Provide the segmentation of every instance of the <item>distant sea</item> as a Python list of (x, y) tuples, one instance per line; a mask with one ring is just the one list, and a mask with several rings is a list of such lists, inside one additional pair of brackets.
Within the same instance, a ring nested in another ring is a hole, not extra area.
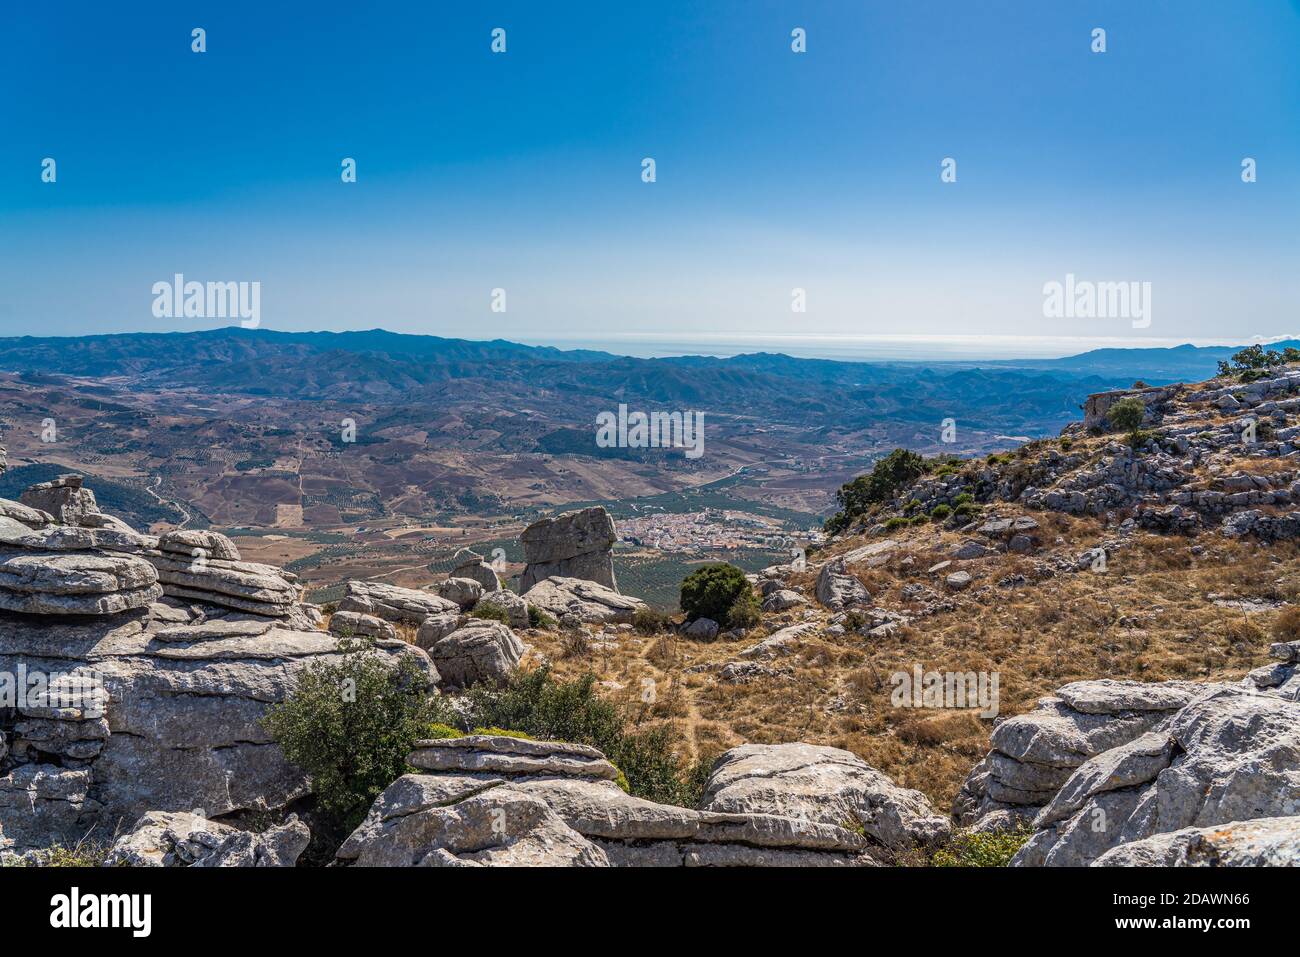
[(530, 345), (547, 345), (562, 349), (587, 349), (645, 358), (697, 355), (723, 357), (756, 352), (781, 353), (796, 357), (856, 361), (973, 361), (1057, 358), (1103, 348), (1170, 348), (1189, 342), (1196, 346), (1239, 345), (1246, 337), (1235, 339), (1172, 339), (1145, 337), (1064, 337), (980, 335), (959, 336), (851, 335), (803, 335), (709, 336), (630, 334), (605, 338), (539, 339), (522, 338), (515, 341)]

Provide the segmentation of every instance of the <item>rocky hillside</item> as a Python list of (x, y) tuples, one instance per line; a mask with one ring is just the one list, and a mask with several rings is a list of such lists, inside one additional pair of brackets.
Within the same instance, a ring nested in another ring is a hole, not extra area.
[[(0, 672), (53, 675), (44, 697), (0, 708), (0, 850), (36, 861), (96, 828), (119, 833), (108, 860), (166, 866), (294, 863), (311, 841), (312, 780), (290, 761), (263, 721), (270, 707), (293, 698), (304, 671), (345, 654), (343, 643), (360, 635), (390, 661), (409, 660), (439, 691), (439, 709), (449, 723), (410, 743), (406, 774), (394, 774), (360, 823), (328, 852), (342, 865), (872, 865), (898, 862), (968, 862), (962, 847), (994, 839), (1016, 866), (1296, 863), (1300, 849), (1300, 370), (1093, 396), (1085, 421), (1015, 452), (972, 461), (895, 459), (848, 497), (840, 531), (821, 552), (745, 579), (714, 580), (747, 593), (727, 594), (716, 619), (688, 609), (685, 621), (655, 615), (637, 598), (617, 591), (609, 550), (617, 539), (603, 509), (588, 509), (532, 525), (522, 536), (527, 591), (502, 588), (496, 569), (471, 554), (444, 580), (404, 589), (379, 582), (351, 581), (338, 607), (314, 609), (280, 569), (243, 561), (232, 541), (208, 531), (141, 535), (102, 511), (76, 477), (62, 477), (0, 502)], [(512, 721), (555, 727), (522, 707), (515, 683), (542, 668), (556, 681), (593, 674), (600, 699), (638, 736), (633, 749), (604, 752), (574, 726), (572, 740), (537, 740), (526, 728), (475, 727), (474, 716), (514, 693)], [(697, 781), (688, 800), (646, 797), (646, 768)], [(60, 694), (89, 681), (95, 692), (69, 703)]]

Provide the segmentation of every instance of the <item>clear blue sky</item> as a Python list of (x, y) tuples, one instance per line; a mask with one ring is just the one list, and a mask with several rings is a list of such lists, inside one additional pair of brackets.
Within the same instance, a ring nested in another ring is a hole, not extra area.
[[(278, 329), (382, 328), (431, 334), (555, 341), (646, 334), (674, 337), (948, 335), (1239, 340), (1300, 332), (1300, 6), (1293, 0), (1066, 2), (965, 2), (431, 3), (299, 4), (295, 13), (245, 1), (96, 3), (5, 4), (0, 22), (0, 334), (194, 330), (224, 323), (153, 317), (151, 285), (181, 271), (188, 279), (261, 281), (263, 326)], [(1045, 319), (1041, 286), (1070, 272), (1087, 279), (1152, 281), (1152, 326), (1139, 331), (1123, 320)], [(808, 313), (790, 313), (790, 289), (807, 288)], [(357, 159), (358, 183), (340, 183), (340, 159)], [(489, 311), (491, 288), (507, 289), (508, 313)], [(489, 52), (492, 28), (507, 29), (507, 54)], [(942, 158), (958, 160), (958, 182), (939, 182)], [(191, 28), (206, 28), (208, 53), (191, 53)], [(791, 28), (806, 28), (808, 53), (791, 53)], [(1256, 158), (1259, 182), (1241, 183), (1240, 161)], [(1107, 29), (1107, 53), (1090, 52), (1092, 28)], [(39, 181), (45, 156), (57, 159), (57, 184)], [(656, 158), (658, 182), (640, 182), (644, 156)]]

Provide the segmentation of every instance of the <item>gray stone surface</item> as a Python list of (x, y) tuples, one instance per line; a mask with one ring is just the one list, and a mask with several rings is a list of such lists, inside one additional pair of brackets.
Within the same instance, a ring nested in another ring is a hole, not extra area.
[(480, 682), (499, 683), (509, 677), (517, 668), (525, 647), (509, 627), (499, 622), (487, 620), (470, 619), (461, 627), (435, 642), (428, 648), (429, 656), (445, 683), (454, 687), (464, 688)]
[(578, 578), (550, 577), (537, 582), (523, 596), (525, 601), (540, 608), (556, 618), (561, 624), (597, 624), (630, 623), (636, 611), (647, 606), (642, 600), (624, 595), (599, 583)]
[(551, 577), (585, 579), (617, 590), (612, 561), (612, 549), (617, 537), (613, 520), (604, 508), (597, 506), (553, 518), (544, 519), (529, 526), (521, 535), (526, 565), (520, 583), (520, 593), (526, 593), (538, 582)]

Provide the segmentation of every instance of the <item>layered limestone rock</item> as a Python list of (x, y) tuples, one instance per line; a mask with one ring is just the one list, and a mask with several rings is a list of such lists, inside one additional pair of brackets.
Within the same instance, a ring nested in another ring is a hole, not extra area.
[(331, 616), (329, 629), (331, 633), (343, 637), (358, 637), (397, 640), (398, 636), (392, 624), (380, 618), (355, 612), (338, 611)]
[(438, 591), (439, 596), (454, 603), (463, 610), (471, 609), (483, 595), (485, 590), (480, 582), (471, 578), (452, 577), (439, 584)]
[(999, 820), (1007, 822), (1032, 818), (1086, 761), (1117, 746), (1134, 741), (1197, 696), (1205, 692), (1207, 685), (1193, 682), (1148, 683), (1105, 679), (1070, 683), (1058, 690), (1054, 696), (1039, 700), (1036, 710), (998, 722), (991, 739), (992, 750), (970, 773), (954, 804), (954, 816), (959, 824), (975, 825), (988, 815), (999, 812)]
[(339, 861), (363, 865), (546, 864), (566, 866), (724, 866), (871, 865), (864, 836), (836, 825), (761, 813), (722, 813), (662, 805), (626, 794), (612, 778), (617, 772), (598, 750), (569, 744), (477, 737), (421, 743), (410, 761), (434, 773), (404, 775), (377, 799), (366, 819), (338, 851)]
[[(188, 811), (200, 807), (213, 818), (239, 810), (281, 807), (306, 794), (309, 785), (302, 771), (290, 765), (261, 723), (269, 708), (287, 697), (304, 667), (337, 659), (338, 639), (323, 632), (293, 630), (274, 620), (243, 617), (220, 608), (193, 609), (163, 600), (148, 607), (96, 618), (61, 618), (0, 613), (0, 673), (53, 675), (46, 698), (23, 703), (10, 718), (0, 711), (0, 734), (8, 752), (0, 758), (0, 849), (18, 851), (77, 841), (93, 827), (110, 834), (150, 811)], [(393, 661), (412, 654), (435, 682), (437, 677), (424, 653), (401, 642), (380, 642), (376, 652)]]
[(337, 610), (371, 615), (389, 622), (418, 626), (429, 616), (447, 612), (459, 612), (459, 606), (454, 602), (432, 593), (375, 582), (349, 581), (346, 585), (346, 593)]
[(526, 628), (529, 624), (528, 602), (524, 598), (505, 588), (496, 591), (484, 593), (473, 607), (474, 612), (482, 614), (490, 610), (505, 614), (511, 628)]
[(505, 680), (516, 670), (526, 647), (509, 627), (500, 622), (482, 619), (469, 619), (460, 627), (429, 645), (428, 654), (444, 682), (452, 687), (465, 688), (480, 682), (499, 683)]
[(850, 823), (860, 828), (869, 840), (895, 851), (937, 844), (950, 835), (950, 821), (937, 814), (921, 792), (901, 787), (852, 753), (841, 749), (798, 743), (774, 745), (744, 745), (725, 752), (716, 760), (704, 791), (701, 808), (706, 811), (768, 814), (840, 826)]
[(90, 516), (97, 516), (101, 514), (93, 492), (83, 486), (84, 478), (78, 475), (64, 475), (52, 481), (31, 486), (20, 495), (20, 502), (27, 506), (50, 514), (55, 522), (65, 525), (79, 526)]
[(270, 617), (285, 617), (291, 614), (299, 602), (299, 592), (293, 576), (276, 567), (262, 564), (210, 557), (203, 548), (192, 549), (198, 555), (160, 549), (144, 555), (155, 567), (164, 592), (168, 597), (199, 602)]
[(148, 561), (130, 555), (103, 553), (37, 551), (0, 546), (0, 610), (36, 615), (111, 615), (146, 606), (163, 596), (157, 573)]
[(477, 582), (485, 592), (496, 591), (503, 586), (494, 568), (489, 564), (483, 561), (482, 557), (472, 552), (467, 552), (463, 559), (451, 572), (449, 578), (469, 579)]
[[(1248, 686), (1211, 686), (1142, 736), (1109, 749), (1081, 764), (1034, 819), (1035, 833), (1013, 860), (1014, 866), (1078, 866), (1092, 863), (1112, 849), (1178, 832), (1273, 818), (1288, 818), (1300, 813), (1300, 703)], [(1112, 860), (1159, 851), (1176, 857), (1188, 850), (1182, 839), (1167, 838), (1115, 856)]]
[(1096, 867), (1175, 866), (1212, 867), (1300, 867), (1300, 817), (1281, 817), (1231, 823), (1199, 828), (1187, 828), (1123, 844), (1104, 853), (1091, 864)]
[(612, 549), (617, 537), (613, 520), (604, 507), (593, 507), (554, 518), (544, 519), (527, 527), (521, 537), (526, 565), (519, 587), (521, 593), (526, 593), (541, 580), (552, 577), (584, 579), (617, 590), (612, 561)]
[(554, 616), (559, 623), (566, 626), (595, 624), (630, 623), (637, 610), (647, 607), (645, 602), (636, 598), (622, 595), (615, 590), (595, 582), (579, 578), (551, 577), (538, 582), (522, 595), (524, 600)]

